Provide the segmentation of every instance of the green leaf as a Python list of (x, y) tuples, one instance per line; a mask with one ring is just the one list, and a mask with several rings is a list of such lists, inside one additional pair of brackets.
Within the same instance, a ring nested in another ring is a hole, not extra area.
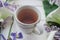
[(60, 25), (60, 7), (56, 9), (57, 10), (52, 11), (51, 15), (48, 15), (46, 19), (47, 22), (51, 21), (49, 22), (54, 22)]
[(54, 4), (52, 5), (50, 5), (48, 1), (44, 0), (46, 1), (43, 1), (43, 4), (46, 16), (51, 12), (57, 8), (58, 8), (58, 6)]

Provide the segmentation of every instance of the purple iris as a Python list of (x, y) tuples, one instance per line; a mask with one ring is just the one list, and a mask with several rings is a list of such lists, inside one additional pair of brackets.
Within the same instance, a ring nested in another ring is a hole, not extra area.
[(18, 33), (18, 37), (16, 37), (17, 34), (15, 33), (11, 33), (11, 36), (13, 36), (13, 40), (16, 40), (16, 38), (21, 39), (23, 38), (23, 36), (21, 32), (19, 33)]

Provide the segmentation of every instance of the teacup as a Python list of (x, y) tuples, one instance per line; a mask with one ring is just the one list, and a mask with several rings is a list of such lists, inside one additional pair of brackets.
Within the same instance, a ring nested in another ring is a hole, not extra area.
[(20, 28), (22, 28), (25, 33), (32, 33), (33, 31), (36, 27), (36, 26), (40, 21), (40, 14), (39, 10), (36, 10), (38, 9), (32, 6), (21, 6), (23, 7), (19, 7), (16, 12), (15, 16), (17, 23), (18, 24)]

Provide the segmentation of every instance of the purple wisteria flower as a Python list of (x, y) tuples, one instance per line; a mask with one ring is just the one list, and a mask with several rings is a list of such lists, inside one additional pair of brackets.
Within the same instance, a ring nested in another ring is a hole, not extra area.
[[(18, 5), (14, 4), (15, 3), (14, 1), (11, 5), (10, 3), (6, 1), (7, 2), (0, 1), (0, 7), (4, 7), (8, 9), (13, 12), (18, 8)], [(2, 3), (3, 3), (3, 4), (2, 5)]]
[(10, 5), (6, 2), (5, 1), (4, 6), (7, 6)]
[(60, 40), (60, 29), (55, 33), (54, 40)]
[(5, 2), (4, 5), (5, 7), (14, 12), (17, 8), (18, 6), (18, 5), (11, 3), (13, 4), (11, 4), (7, 2)]
[(1, 0), (0, 2), (0, 7), (3, 7)]

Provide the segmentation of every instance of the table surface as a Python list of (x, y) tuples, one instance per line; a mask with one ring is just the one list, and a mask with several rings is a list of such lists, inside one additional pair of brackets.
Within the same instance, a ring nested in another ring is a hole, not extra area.
[[(32, 0), (33, 1), (29, 0), (27, 1), (23, 0), (25, 1), (19, 0), (21, 1), (16, 1), (16, 5), (17, 4), (21, 5), (19, 6), (30, 5), (35, 7), (40, 11), (41, 15), (40, 13), (41, 19), (41, 21), (36, 25), (40, 27), (39, 28), (43, 29), (43, 34), (39, 35), (33, 33), (29, 35), (24, 33), (20, 30), (20, 28), (16, 23), (16, 19), (13, 25), (12, 32), (16, 32), (17, 33), (22, 32), (23, 34), (23, 39), (20, 40), (47, 40), (47, 31), (46, 33), (44, 25), (45, 21), (45, 14), (43, 6), (42, 1), (40, 1), (34, 0), (36, 1)], [(9, 30), (10, 27), (6, 27), (2, 32), (2, 34), (3, 34), (5, 38), (7, 38)], [(19, 40), (21, 39), (16, 39)], [(13, 14), (15, 14), (14, 12)]]

